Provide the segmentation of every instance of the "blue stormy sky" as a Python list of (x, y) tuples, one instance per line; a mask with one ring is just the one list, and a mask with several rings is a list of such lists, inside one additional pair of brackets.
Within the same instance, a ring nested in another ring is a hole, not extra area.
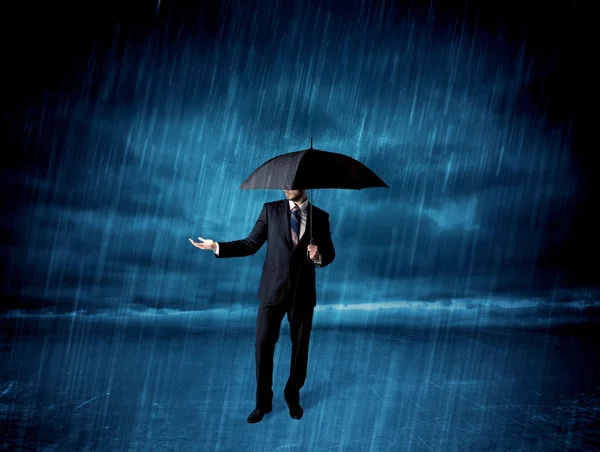
[(218, 10), (219, 24), (211, 35), (195, 34), (174, 20), (138, 33), (117, 26), (110, 46), (83, 54), (79, 71), (58, 88), (27, 104), (11, 125), (31, 160), (4, 172), (5, 187), (17, 188), (22, 197), (3, 227), (9, 239), (3, 240), (5, 293), (17, 300), (10, 307), (93, 310), (129, 306), (190, 310), (254, 305), (266, 246), (252, 258), (219, 260), (189, 245), (188, 236), (224, 241), (245, 238), (252, 228), (264, 202), (283, 199), (281, 190), (241, 191), (238, 186), (262, 162), (278, 154), (308, 148), (311, 135), (316, 148), (348, 154), (372, 168), (391, 188), (358, 191), (314, 190), (313, 203), (329, 212), (337, 258), (330, 267), (318, 271), (318, 304), (342, 304), (466, 298), (542, 296), (575, 299), (582, 291), (565, 284), (561, 272), (540, 264), (541, 255), (563, 241), (578, 188), (578, 167), (571, 154), (569, 121), (548, 125), (544, 109), (532, 107), (522, 94), (534, 76), (554, 71), (554, 57), (531, 57), (525, 40), (508, 39), (500, 29), (423, 9), (348, 7), (342, 12), (326, 5), (289, 7), (232, 2)]

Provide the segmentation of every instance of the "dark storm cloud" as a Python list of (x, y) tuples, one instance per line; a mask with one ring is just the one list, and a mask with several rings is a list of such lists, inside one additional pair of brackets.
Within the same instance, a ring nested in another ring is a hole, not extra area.
[[(560, 135), (545, 137), (529, 113), (522, 113), (515, 102), (524, 84), (525, 57), (513, 58), (515, 46), (463, 24), (437, 28), (408, 14), (377, 12), (354, 23), (354, 11), (344, 11), (345, 21), (329, 7), (274, 10), (240, 3), (223, 17), (223, 36), (204, 46), (189, 38), (175, 44), (155, 32), (121, 46), (119, 52), (106, 54), (99, 70), (81, 74), (81, 90), (66, 95), (66, 100), (38, 107), (48, 133), (39, 140), (48, 157), (49, 173), (26, 179), (30, 203), (24, 207), (18, 244), (9, 254), (13, 267), (20, 269), (11, 286), (65, 305), (128, 305), (181, 309), (254, 302), (265, 250), (247, 259), (216, 260), (211, 252), (197, 250), (186, 241), (199, 235), (221, 241), (245, 238), (251, 230), (264, 202), (283, 198), (280, 192), (240, 193), (239, 186), (255, 166), (277, 154), (307, 148), (312, 135), (316, 148), (352, 155), (373, 169), (391, 188), (344, 193), (315, 189), (315, 205), (329, 211), (337, 258), (333, 266), (318, 271), (322, 303), (418, 297), (424, 299), (532, 290), (532, 273), (539, 251), (561, 235), (576, 176)], [(262, 21), (249, 21), (245, 15), (264, 13)]]

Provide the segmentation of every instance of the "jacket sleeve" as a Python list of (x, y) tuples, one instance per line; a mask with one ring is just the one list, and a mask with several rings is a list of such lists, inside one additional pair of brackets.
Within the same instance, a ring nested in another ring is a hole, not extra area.
[(266, 205), (263, 205), (262, 210), (255, 224), (253, 229), (247, 238), (228, 242), (219, 242), (219, 255), (215, 254), (215, 258), (223, 258), (242, 257), (255, 254), (262, 246), (265, 242), (267, 238), (268, 218)]
[(325, 267), (335, 260), (335, 251), (331, 236), (329, 218), (329, 214), (326, 214), (324, 221), (323, 231), (324, 233), (322, 237), (320, 237), (320, 243), (315, 243), (318, 247), (320, 255), (322, 256), (322, 260), (321, 264), (315, 263), (315, 267), (320, 268)]

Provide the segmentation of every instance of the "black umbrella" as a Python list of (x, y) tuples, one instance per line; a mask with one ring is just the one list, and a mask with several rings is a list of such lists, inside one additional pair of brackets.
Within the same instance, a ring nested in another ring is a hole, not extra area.
[(312, 188), (319, 188), (351, 189), (358, 190), (365, 188), (378, 187), (389, 188), (387, 184), (365, 165), (352, 157), (342, 154), (315, 149), (312, 146), (312, 136), (309, 149), (283, 154), (270, 159), (257, 168), (239, 187), (244, 190), (251, 189), (284, 189), (288, 190), (303, 189), (310, 189), (311, 209), (310, 236), (310, 243), (314, 244), (312, 236)]

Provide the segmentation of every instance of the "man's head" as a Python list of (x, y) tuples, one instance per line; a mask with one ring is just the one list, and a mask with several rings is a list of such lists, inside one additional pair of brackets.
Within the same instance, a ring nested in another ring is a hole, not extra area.
[(298, 204), (302, 204), (304, 201), (306, 197), (306, 190), (302, 189), (298, 189), (300, 190), (284, 190), (285, 195), (287, 200), (290, 200)]

